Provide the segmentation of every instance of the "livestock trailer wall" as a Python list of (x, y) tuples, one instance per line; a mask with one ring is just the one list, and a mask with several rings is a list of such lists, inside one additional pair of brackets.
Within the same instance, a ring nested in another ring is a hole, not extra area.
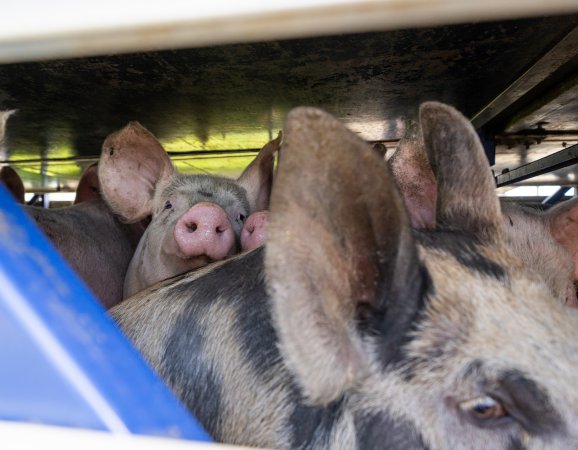
[[(0, 165), (15, 168), (31, 196), (75, 191), (81, 172), (98, 160), (105, 137), (135, 119), (156, 135), (179, 172), (238, 176), (265, 143), (276, 136), (291, 108), (304, 105), (325, 109), (370, 143), (384, 145), (388, 157), (401, 137), (407, 120), (415, 118), (420, 102), (434, 100), (450, 103), (470, 118), (481, 138), (500, 190), (514, 183), (570, 188), (577, 184), (574, 165), (578, 160), (578, 3), (574, 1), (453, 1), (423, 2), (327, 0), (292, 1), (184, 2), (145, 3), (104, 1), (97, 6), (59, 0), (50, 2), (22, 1), (4, 8), (0, 36), (0, 111), (14, 111), (0, 119), (6, 137), (0, 144)], [(25, 442), (30, 434), (20, 428), (23, 423), (53, 425), (105, 431), (119, 435), (142, 434), (206, 441), (211, 439), (154, 374), (49, 242), (4, 190), (0, 188), (0, 313), (3, 368), (0, 374), (0, 406), (0, 436)], [(55, 438), (72, 447), (72, 435)]]

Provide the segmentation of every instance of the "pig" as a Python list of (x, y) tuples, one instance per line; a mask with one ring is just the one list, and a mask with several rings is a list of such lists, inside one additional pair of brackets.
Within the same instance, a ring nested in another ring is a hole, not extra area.
[(246, 219), (251, 213), (267, 209), (273, 176), (274, 159), (279, 147), (281, 136), (267, 144), (237, 180), (207, 175), (184, 175), (176, 172), (167, 154), (156, 137), (137, 122), (131, 122), (122, 129), (108, 136), (103, 144), (99, 167), (103, 195), (111, 209), (128, 224), (151, 214), (151, 222), (141, 240), (129, 265), (124, 286), (124, 296), (127, 297), (157, 282), (231, 256), (240, 250), (239, 242), (241, 230)]
[(68, 207), (49, 209), (31, 206), (24, 206), (27, 212), (36, 222), (39, 227), (48, 237), (66, 260), (97, 298), (104, 308), (108, 309), (121, 301), (123, 297), (123, 288), (125, 275), (132, 256), (146, 227), (146, 222), (142, 221), (134, 224), (125, 224), (116, 216), (100, 196), (96, 167), (95, 164), (86, 170), (80, 180), (74, 205)]
[[(541, 212), (518, 203), (501, 199), (502, 221), (505, 228), (505, 237), (513, 252), (522, 259), (526, 266), (544, 279), (557, 299), (568, 306), (577, 307), (576, 281), (578, 281), (578, 200), (571, 200), (545, 211)], [(436, 195), (437, 178), (430, 166), (418, 123), (408, 120), (404, 137), (400, 141), (395, 152), (388, 161), (397, 184), (402, 194), (412, 226), (418, 229), (430, 229), (435, 227)], [(465, 124), (468, 120), (460, 114), (459, 119)]]
[(283, 144), (271, 198), (266, 246), (150, 287), (118, 305), (109, 312), (143, 356), (217, 441), (252, 446), (286, 449), (513, 449), (578, 448), (578, 342), (578, 312), (555, 302), (544, 280), (535, 277), (505, 243), (503, 221), (489, 166), (472, 127), (451, 106), (427, 101), (418, 110), (429, 159), (438, 175), (435, 229), (412, 230), (402, 199), (387, 164), (372, 148), (330, 115), (313, 108), (296, 108), (286, 116)]
[(0, 180), (11, 193), (15, 200), (20, 204), (24, 204), (25, 200), (25, 188), (21, 178), (15, 170), (9, 166), (5, 166), (0, 169)]
[(249, 251), (262, 245), (265, 243), (267, 234), (268, 214), (268, 210), (262, 210), (252, 213), (246, 220), (241, 231), (240, 240), (242, 251)]
[(73, 204), (76, 204), (98, 199), (101, 200), (102, 198), (101, 194), (100, 181), (98, 177), (98, 161), (88, 166), (83, 173), (83, 174), (79, 181), (76, 191), (75, 199)]
[(410, 221), (413, 227), (419, 229), (435, 229), (435, 218), (437, 194), (437, 183), (428, 160), (421, 135), (421, 131), (417, 122), (407, 119), (405, 132), (395, 151), (388, 161), (394, 177), (402, 195)]
[(535, 269), (538, 275), (544, 278), (556, 298), (569, 307), (578, 307), (578, 302), (576, 286), (578, 279), (578, 197), (560, 203), (544, 211), (505, 200), (501, 202), (507, 241), (515, 253), (519, 255), (526, 264)]

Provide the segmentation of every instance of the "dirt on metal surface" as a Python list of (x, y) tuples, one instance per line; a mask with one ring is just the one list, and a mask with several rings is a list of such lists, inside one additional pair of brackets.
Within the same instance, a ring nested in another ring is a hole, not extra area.
[[(97, 158), (104, 138), (130, 120), (138, 120), (158, 137), (169, 151), (258, 149), (278, 132), (287, 112), (295, 106), (306, 105), (320, 107), (336, 116), (370, 141), (395, 140), (401, 136), (403, 118), (415, 115), (419, 103), (426, 100), (438, 100), (452, 104), (471, 117), (490, 101), (578, 22), (578, 15), (491, 23), (477, 23), (430, 28), (222, 46), (32, 63), (0, 65), (0, 109), (19, 109), (9, 122), (6, 155), (24, 177), (28, 187), (73, 185), (83, 166)], [(195, 171), (194, 155), (189, 169)], [(210, 163), (201, 170), (211, 171)], [(18, 159), (30, 162), (18, 165)]]

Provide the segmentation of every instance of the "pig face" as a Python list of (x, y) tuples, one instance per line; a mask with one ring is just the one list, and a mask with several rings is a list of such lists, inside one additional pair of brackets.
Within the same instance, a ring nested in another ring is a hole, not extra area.
[(205, 427), (218, 441), (271, 448), (419, 449), (561, 449), (578, 447), (578, 346), (575, 337), (578, 326), (578, 313), (554, 301), (546, 285), (515, 256), (505, 241), (500, 208), (488, 164), (472, 127), (452, 108), (432, 101), (420, 107), (420, 121), (429, 158), (438, 177), (434, 230), (413, 231), (388, 167), (372, 149), (332, 117), (312, 108), (298, 108), (286, 119), (284, 144), (271, 201), (266, 249), (248, 252), (207, 269), (166, 282), (121, 303), (111, 312), (126, 334)]
[(125, 283), (125, 295), (129, 295), (156, 282), (190, 270), (199, 268), (213, 261), (220, 260), (239, 252), (237, 240), (244, 222), (250, 211), (245, 192), (234, 180), (207, 176), (197, 176), (193, 177), (175, 174), (166, 187), (159, 187), (152, 204), (152, 219), (147, 231), (141, 240), (129, 267)]
[(255, 159), (237, 180), (214, 176), (177, 174), (166, 153), (154, 136), (136, 122), (131, 122), (124, 128), (108, 137), (103, 145), (99, 171), (104, 197), (113, 210), (129, 223), (150, 215), (151, 221), (141, 241), (130, 264), (125, 281), (125, 297), (159, 281), (228, 257), (238, 252), (240, 248), (239, 237), (246, 218), (253, 212), (267, 207), (272, 179), (274, 155), (278, 148), (280, 138), (266, 145)]

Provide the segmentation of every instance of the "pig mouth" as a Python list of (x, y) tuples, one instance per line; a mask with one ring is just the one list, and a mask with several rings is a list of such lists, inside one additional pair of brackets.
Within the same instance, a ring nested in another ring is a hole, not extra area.
[(185, 257), (185, 261), (189, 264), (198, 265), (205, 265), (210, 263), (214, 261), (214, 260), (206, 255), (198, 255), (200, 256)]
[(232, 247), (223, 258), (214, 258), (210, 256), (206, 252), (194, 254), (186, 254), (179, 249), (174, 239), (167, 238), (161, 250), (167, 259), (165, 260), (168, 267), (172, 267), (168, 272), (172, 272), (171, 276), (175, 274), (202, 268), (203, 267), (215, 262), (227, 259), (236, 253), (237, 248), (233, 245)]
[(235, 254), (237, 249), (233, 246), (227, 253), (224, 257), (220, 258), (215, 258), (210, 256), (205, 253), (194, 255), (186, 255), (181, 252), (177, 250), (174, 254), (190, 269), (199, 268), (217, 261), (221, 261), (229, 258)]
[(236, 252), (231, 251), (223, 258), (212, 258), (205, 254), (193, 256), (189, 256), (179, 255), (179, 257), (182, 261), (188, 270), (192, 270), (201, 268), (210, 264), (228, 259), (233, 256)]
[(191, 255), (183, 253), (178, 247), (173, 239), (167, 238), (161, 250), (165, 257), (170, 261), (169, 266), (173, 266), (176, 270), (180, 270), (182, 273), (186, 271), (202, 267), (211, 263), (214, 260), (204, 253)]
[(214, 262), (214, 260), (206, 255), (201, 255), (191, 256), (179, 255), (179, 257), (189, 269), (194, 269), (199, 268)]

